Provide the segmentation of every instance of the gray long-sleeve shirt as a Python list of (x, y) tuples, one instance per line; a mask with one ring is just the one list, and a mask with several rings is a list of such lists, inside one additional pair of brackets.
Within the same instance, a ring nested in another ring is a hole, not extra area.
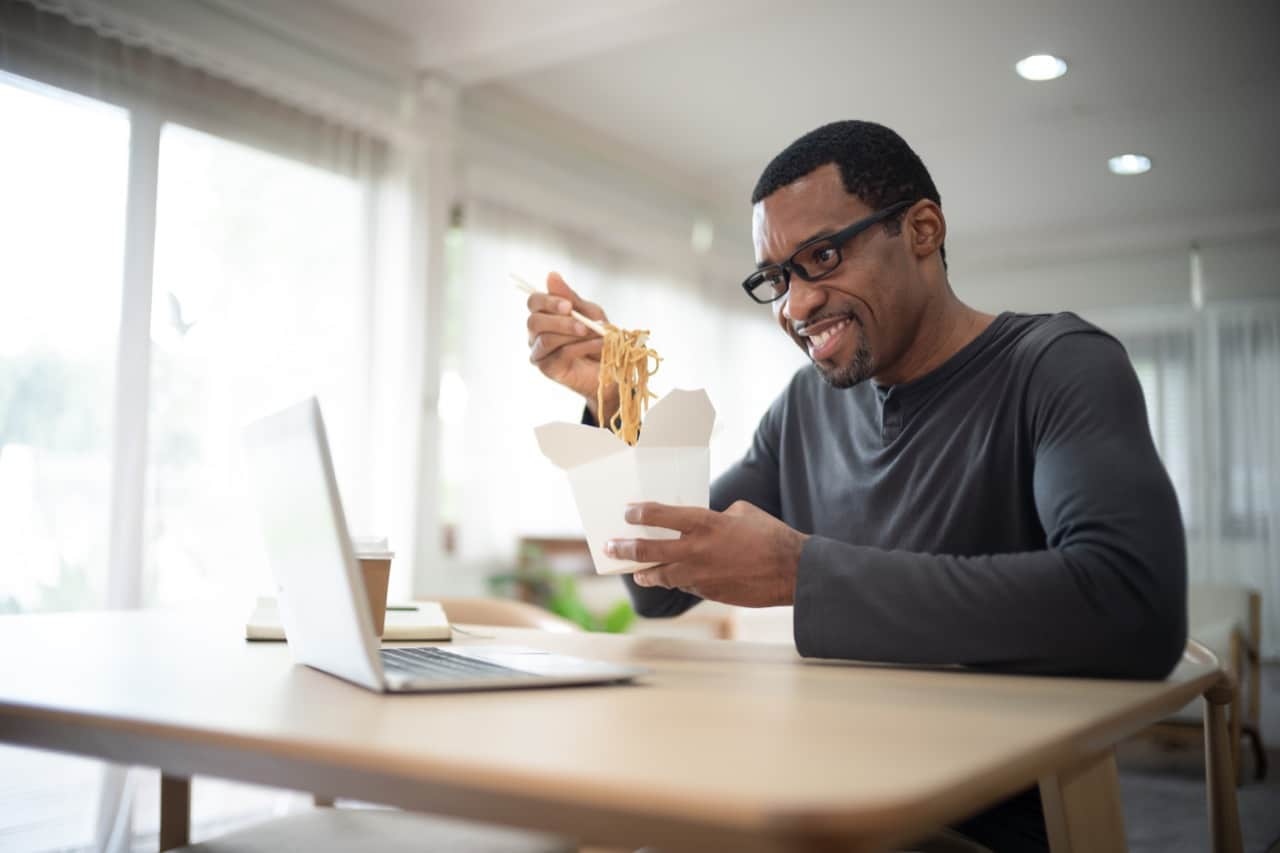
[[(868, 381), (847, 390), (832, 389), (811, 367), (801, 369), (763, 417), (747, 455), (714, 481), (710, 495), (713, 510), (745, 499), (811, 537), (802, 552), (795, 592), (794, 637), (804, 656), (926, 664), (955, 663), (1007, 671), (1126, 678), (1163, 678), (1176, 664), (1185, 642), (1185, 540), (1175, 493), (1152, 443), (1141, 389), (1120, 343), (1072, 314), (1028, 315), (1005, 313), (944, 365), (917, 381), (884, 389)], [(675, 616), (701, 599), (677, 590), (639, 587), (626, 578), (637, 611), (646, 616)]]

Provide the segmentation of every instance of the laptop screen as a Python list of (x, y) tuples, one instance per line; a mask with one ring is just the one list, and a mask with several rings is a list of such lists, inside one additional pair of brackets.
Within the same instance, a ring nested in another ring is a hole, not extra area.
[(248, 426), (244, 433), (247, 465), (259, 505), (267, 553), (276, 586), (282, 623), (294, 660), (379, 690), (384, 682), (373, 639), (373, 626), (367, 608), (356, 604), (367, 600), (348, 534), (318, 401), (311, 398)]

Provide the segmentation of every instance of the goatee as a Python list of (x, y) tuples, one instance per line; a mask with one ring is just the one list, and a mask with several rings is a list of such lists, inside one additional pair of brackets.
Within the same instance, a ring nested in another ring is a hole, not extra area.
[(817, 362), (813, 362), (815, 367), (826, 382), (835, 389), (848, 389), (870, 378), (873, 374), (872, 355), (865, 338), (865, 331), (861, 321), (855, 314), (850, 317), (858, 327), (858, 344), (852, 359), (848, 364), (830, 369), (826, 369)]

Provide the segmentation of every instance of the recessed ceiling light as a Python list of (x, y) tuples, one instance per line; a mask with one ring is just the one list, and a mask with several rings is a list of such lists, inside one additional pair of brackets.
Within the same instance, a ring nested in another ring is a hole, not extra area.
[(1015, 64), (1015, 69), (1019, 76), (1029, 81), (1046, 81), (1056, 79), (1063, 76), (1067, 71), (1067, 63), (1061, 58), (1046, 54), (1039, 54), (1026, 57)]
[(1141, 154), (1128, 153), (1112, 157), (1108, 161), (1108, 167), (1111, 172), (1118, 175), (1137, 175), (1145, 173), (1151, 169), (1152, 163), (1150, 158)]

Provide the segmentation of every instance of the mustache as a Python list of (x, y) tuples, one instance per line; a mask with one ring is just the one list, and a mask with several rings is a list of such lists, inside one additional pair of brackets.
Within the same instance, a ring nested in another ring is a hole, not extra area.
[(798, 335), (802, 335), (808, 329), (830, 320), (850, 319), (862, 329), (864, 324), (858, 315), (851, 311), (835, 311), (821, 314), (800, 322), (791, 324), (792, 331)]

